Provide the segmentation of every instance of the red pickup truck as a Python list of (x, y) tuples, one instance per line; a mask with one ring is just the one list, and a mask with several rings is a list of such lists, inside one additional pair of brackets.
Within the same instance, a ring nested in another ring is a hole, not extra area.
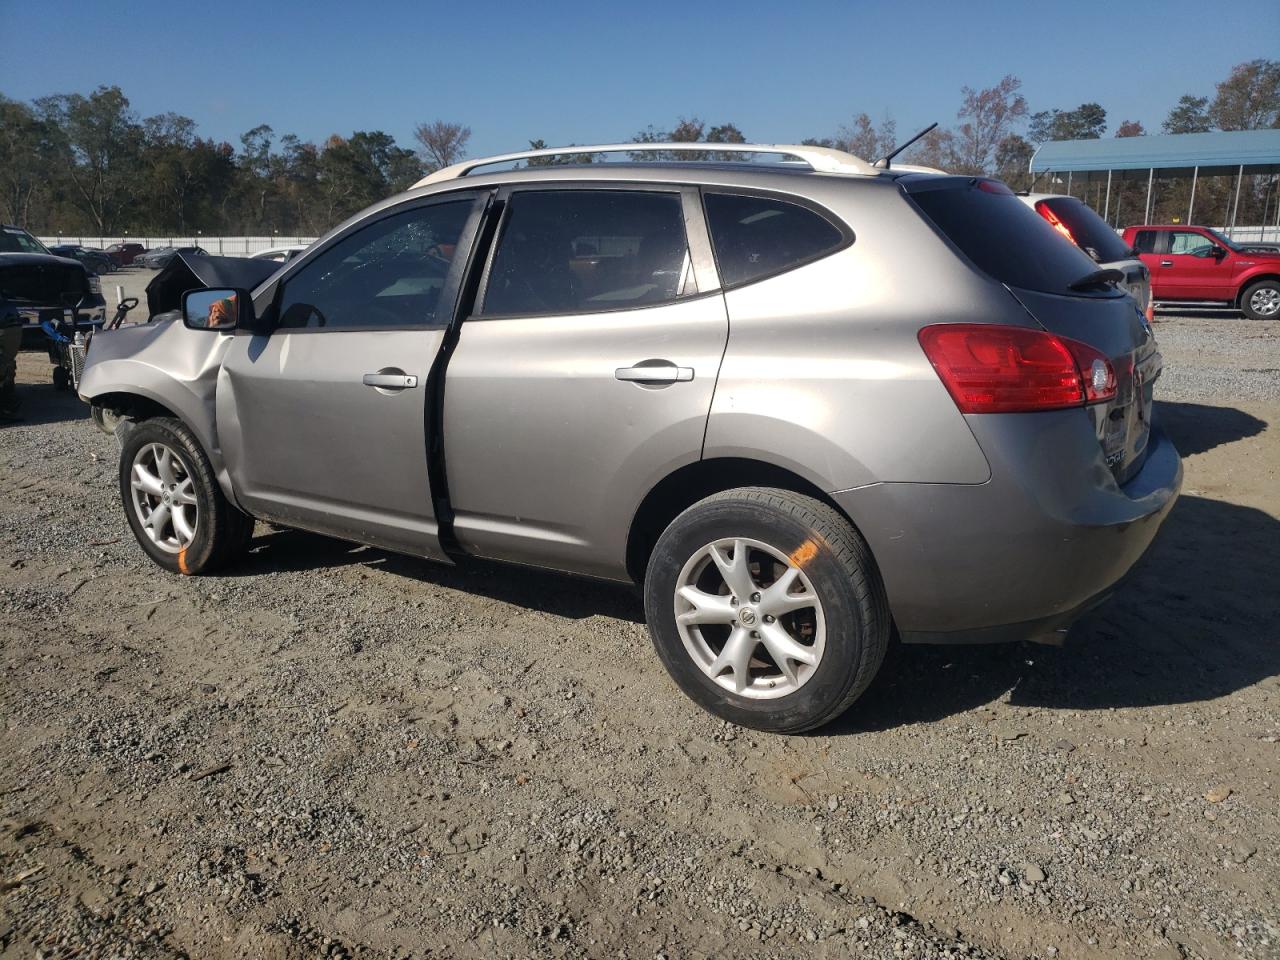
[(1122, 234), (1124, 242), (1135, 249), (1150, 271), (1153, 300), (1158, 301), (1211, 302), (1231, 304), (1253, 320), (1280, 320), (1280, 253), (1239, 246), (1216, 231), (1206, 227), (1177, 225), (1142, 225), (1127, 227)]

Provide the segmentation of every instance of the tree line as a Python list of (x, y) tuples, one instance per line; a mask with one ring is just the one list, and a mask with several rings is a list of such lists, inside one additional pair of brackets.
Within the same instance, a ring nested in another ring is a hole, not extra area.
[[(409, 148), (379, 129), (332, 136), (317, 144), (262, 124), (242, 134), (237, 145), (200, 136), (195, 120), (172, 112), (140, 119), (120, 87), (105, 85), (88, 94), (57, 94), (24, 102), (0, 96), (0, 218), (40, 233), (87, 234), (318, 234), (371, 203), (407, 188), (425, 174), (465, 158), (471, 131), (465, 124), (440, 120), (417, 125)], [(1109, 127), (1107, 112), (1098, 102), (1031, 112), (1016, 77), (1008, 75), (989, 88), (962, 87), (955, 123), (928, 134), (899, 159), (960, 173), (997, 175), (1016, 188), (1029, 187), (1028, 162), (1037, 145), (1050, 140), (1104, 137)], [(1160, 127), (1166, 134), (1280, 127), (1280, 61), (1256, 60), (1235, 66), (1211, 94), (1185, 93), (1171, 109)], [(861, 112), (831, 135), (806, 139), (805, 144), (836, 147), (873, 160), (891, 151), (901, 134), (891, 115), (877, 122)], [(650, 126), (631, 137), (638, 144), (663, 142), (744, 143), (748, 139), (737, 125), (682, 118), (668, 130)], [(1241, 197), (1239, 222), (1258, 222), (1279, 204), (1275, 177), (1251, 177)], [(1160, 184), (1156, 219), (1170, 219), (1186, 207), (1187, 184), (1175, 180)], [(1235, 185), (1205, 181), (1197, 193), (1197, 209), (1216, 220)], [(1113, 130), (1117, 138), (1145, 135), (1143, 123), (1125, 118)], [(1117, 185), (1116, 203), (1123, 201), (1128, 185)], [(547, 157), (533, 163), (566, 162), (565, 158)], [(1093, 202), (1089, 187), (1076, 192)], [(534, 139), (530, 148), (545, 148), (544, 140)], [(660, 155), (660, 151), (637, 151), (638, 156)]]

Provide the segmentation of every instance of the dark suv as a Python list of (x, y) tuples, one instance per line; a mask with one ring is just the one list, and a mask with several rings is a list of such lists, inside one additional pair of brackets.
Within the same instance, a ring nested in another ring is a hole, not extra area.
[(77, 260), (53, 255), (41, 242), (19, 227), (0, 224), (0, 295), (14, 307), (22, 318), (24, 348), (43, 346), (45, 337), (39, 325), (42, 321), (60, 317), (67, 306), (78, 306), (78, 326), (86, 332), (101, 327), (105, 313), (105, 302), (98, 277), (92, 274)]

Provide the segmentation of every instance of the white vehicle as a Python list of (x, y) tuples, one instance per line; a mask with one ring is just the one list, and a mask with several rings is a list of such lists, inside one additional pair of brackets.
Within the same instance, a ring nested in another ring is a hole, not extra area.
[(251, 255), (250, 259), (271, 260), (283, 263), (291, 260), (307, 248), (303, 245), (288, 245), (259, 251)]
[(1077, 198), (1067, 195), (1032, 193), (1018, 193), (1019, 198), (1038, 213), (1060, 233), (1086, 253), (1103, 269), (1115, 269), (1125, 278), (1119, 283), (1135, 300), (1150, 323), (1153, 311), (1149, 270), (1115, 230), (1111, 227), (1089, 206)]

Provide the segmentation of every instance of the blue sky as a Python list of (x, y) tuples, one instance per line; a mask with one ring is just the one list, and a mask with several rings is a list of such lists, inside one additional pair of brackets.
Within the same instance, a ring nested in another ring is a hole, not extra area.
[(1032, 111), (1096, 100), (1106, 108), (1113, 128), (1123, 118), (1139, 119), (1154, 133), (1170, 107), (1185, 91), (1209, 95), (1235, 62), (1280, 55), (1280, 2), (1166, 0), (1160, 4), (996, 2), (819, 3), (742, 0), (720, 4), (658, 0), (631, 2), (426, 3), (391, 0), (212, 2), (197, 12), (194, 4), (116, 3), (110, 16), (104, 4), (55, 0), (0, 0), (0, 35), (10, 56), (0, 92), (18, 100), (118, 83), (141, 116), (172, 110), (195, 118), (203, 135), (237, 144), (240, 133), (260, 123), (313, 140), (357, 130), (383, 129), (408, 146), (416, 122), (441, 118), (470, 124), (472, 156), (521, 148), (533, 137), (555, 144), (625, 140), (649, 124), (668, 128), (680, 115), (737, 123), (751, 141), (786, 142), (830, 134), (858, 112), (895, 117), (901, 134), (932, 121), (953, 123), (962, 85), (987, 86), (1009, 72), (1021, 78)]

